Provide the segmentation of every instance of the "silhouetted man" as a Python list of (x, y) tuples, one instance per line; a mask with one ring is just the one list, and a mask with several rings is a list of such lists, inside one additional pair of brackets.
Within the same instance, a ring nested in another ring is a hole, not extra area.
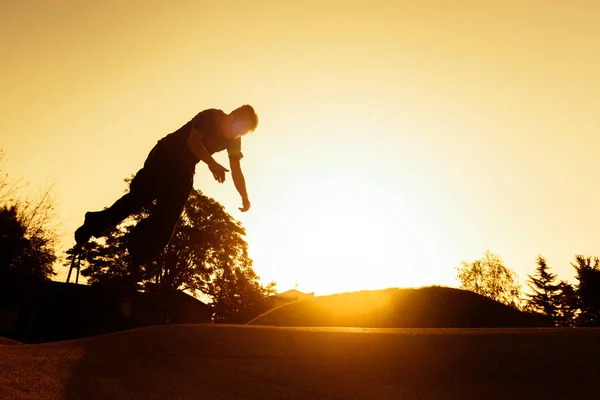
[(150, 261), (160, 253), (171, 240), (176, 225), (192, 188), (196, 164), (200, 161), (205, 162), (218, 183), (223, 183), (228, 170), (213, 159), (212, 154), (227, 149), (233, 182), (242, 199), (241, 212), (249, 211), (250, 206), (240, 162), (243, 156), (241, 149), (241, 137), (246, 134), (255, 130), (259, 120), (251, 105), (244, 105), (227, 114), (220, 110), (210, 109), (201, 112), (179, 129), (160, 140), (150, 152), (142, 169), (138, 171), (130, 184), (130, 191), (119, 199), (109, 208), (102, 211), (85, 213), (85, 223), (75, 231), (75, 241), (79, 248), (92, 237), (100, 237), (123, 220), (154, 200), (157, 200), (149, 217), (139, 222), (130, 235), (128, 249), (131, 259), (132, 279), (136, 281), (140, 266)]

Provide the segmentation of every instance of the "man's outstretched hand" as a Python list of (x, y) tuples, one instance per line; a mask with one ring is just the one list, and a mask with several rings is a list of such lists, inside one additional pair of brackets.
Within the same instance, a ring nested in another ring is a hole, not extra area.
[(223, 183), (225, 180), (225, 173), (230, 171), (215, 161), (214, 163), (209, 164), (209, 168), (212, 173), (214, 177), (219, 183)]
[(243, 205), (243, 206), (238, 209), (242, 212), (245, 212), (249, 210), (251, 206), (249, 199), (245, 198), (242, 199)]

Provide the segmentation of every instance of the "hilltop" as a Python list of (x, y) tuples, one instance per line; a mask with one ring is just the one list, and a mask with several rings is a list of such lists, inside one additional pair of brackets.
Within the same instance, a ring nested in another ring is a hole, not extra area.
[(265, 313), (248, 323), (254, 325), (285, 326), (329, 327), (411, 328), (455, 328), (478, 327), (540, 327), (552, 325), (542, 316), (523, 312), (469, 291), (451, 288), (434, 286), (414, 289), (403, 289), (395, 288), (344, 293), (326, 296), (321, 296), (300, 300), (280, 306)]

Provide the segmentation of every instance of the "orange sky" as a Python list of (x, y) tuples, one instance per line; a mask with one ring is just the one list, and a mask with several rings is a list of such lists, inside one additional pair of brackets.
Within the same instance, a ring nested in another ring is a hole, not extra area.
[(220, 202), (247, 227), (250, 254), (263, 281), (276, 280), (283, 291), (299, 283), (301, 288), (321, 294), (350, 290), (433, 284), (455, 285), (455, 269), (461, 261), (481, 258), (487, 248), (499, 254), (523, 281), (534, 271), (536, 255), (543, 254), (560, 278), (572, 280), (574, 254), (600, 255), (599, 171), (597, 157), (600, 116), (600, 3), (593, 1), (508, 0), (470, 1), (304, 1), (291, 5), (283, 1), (137, 1), (0, 1), (0, 48), (2, 52), (0, 147), (6, 154), (2, 167), (13, 177), (24, 177), (34, 188), (54, 181), (66, 247), (72, 245), (72, 232), (82, 221), (85, 210), (97, 210), (112, 203), (124, 191), (123, 179), (138, 170), (155, 141), (181, 126), (203, 108), (219, 108), (227, 111), (250, 102), (260, 115), (259, 129), (244, 140), (244, 168), (253, 209), (245, 215), (237, 211), (240, 201), (230, 179), (223, 185), (216, 184), (204, 165), (198, 167), (194, 186)]

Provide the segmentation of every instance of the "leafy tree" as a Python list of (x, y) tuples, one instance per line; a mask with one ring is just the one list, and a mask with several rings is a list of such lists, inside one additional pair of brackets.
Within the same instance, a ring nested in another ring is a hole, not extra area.
[(483, 295), (499, 302), (505, 304), (518, 308), (520, 301), (520, 286), (517, 282), (517, 278), (515, 272), (504, 266), (502, 259), (497, 255), (487, 250), (483, 258), (472, 262), (461, 261), (461, 266), (457, 268), (457, 276), (461, 284), (461, 288), (467, 290)]
[(576, 288), (577, 296), (579, 300), (579, 304), (580, 312), (577, 318), (577, 324), (580, 326), (600, 326), (600, 259), (597, 257), (585, 257), (582, 255), (576, 255), (576, 263), (571, 263), (577, 273), (578, 284)]
[[(55, 248), (57, 235), (52, 224), (55, 217), (54, 210), (53, 187), (51, 186), (42, 191), (38, 197), (23, 197), (19, 195), (22, 188), (21, 180), (10, 180), (8, 175), (0, 169), (0, 268), (1, 272), (46, 279), (55, 274), (52, 266), (56, 259)], [(4, 155), (0, 150), (0, 162)]]
[(528, 285), (534, 294), (528, 294), (527, 305), (530, 310), (544, 314), (556, 323), (558, 315), (558, 307), (556, 303), (559, 290), (557, 285), (553, 283), (557, 275), (550, 272), (545, 258), (539, 255), (537, 259), (538, 266), (535, 275), (528, 275), (529, 279)]
[[(233, 219), (218, 202), (205, 196), (199, 190), (192, 190), (170, 244), (157, 258), (143, 267), (141, 280), (164, 291), (177, 290), (185, 290), (197, 296), (203, 295), (209, 297), (215, 308), (217, 320), (231, 322), (245, 319), (247, 315), (260, 312), (266, 297), (274, 291), (274, 282), (264, 287), (258, 282), (259, 278), (252, 268), (252, 260), (248, 257), (245, 230), (240, 222)], [(85, 247), (85, 251), (82, 257), (82, 275), (87, 277), (90, 283), (109, 282), (125, 278), (128, 274), (129, 256), (126, 249), (128, 236), (136, 222), (146, 217), (151, 210), (147, 208), (134, 215), (110, 232), (106, 238), (91, 241)], [(73, 248), (69, 252), (68, 262), (73, 258)]]
[(269, 296), (276, 293), (274, 281), (265, 286), (259, 285), (258, 278), (253, 269), (249, 268), (239, 269), (232, 270), (221, 270), (207, 289), (207, 293), (213, 300), (216, 322), (240, 323), (244, 323), (248, 322), (255, 317), (267, 311), (268, 305), (265, 300)]
[(5, 276), (7, 274), (47, 279), (56, 273), (53, 270), (52, 266), (56, 258), (52, 244), (44, 235), (37, 231), (30, 232), (27, 228), (26, 223), (20, 215), (17, 206), (8, 207), (4, 206), (0, 208), (0, 270)]

